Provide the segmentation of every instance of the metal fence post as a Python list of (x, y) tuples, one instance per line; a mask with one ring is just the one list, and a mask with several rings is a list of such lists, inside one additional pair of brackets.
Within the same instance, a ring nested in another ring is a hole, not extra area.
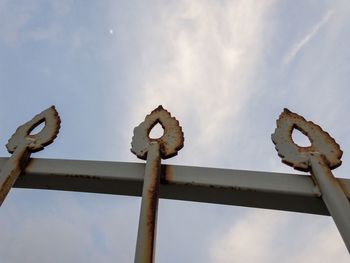
[[(315, 181), (321, 192), (321, 196), (335, 222), (349, 252), (350, 252), (350, 204), (343, 190), (333, 175), (331, 170), (341, 165), (341, 160), (342, 152), (339, 146), (332, 137), (319, 126), (310, 121), (306, 121), (303, 117), (286, 109), (282, 113), (277, 121), (277, 127), (272, 137), (274, 143), (277, 151), (283, 162), (298, 170), (306, 171), (310, 171)], [(310, 139), (311, 146), (305, 147), (300, 147), (293, 142), (292, 133), (295, 128), (300, 131)]]
[[(22, 169), (24, 169), (29, 159), (32, 152), (36, 152), (42, 150), (47, 145), (53, 142), (59, 132), (60, 124), (60, 118), (54, 106), (52, 106), (34, 117), (33, 119), (19, 127), (9, 140), (6, 146), (8, 150), (12, 155), (6, 164), (1, 170), (0, 175), (0, 207), (11, 188), (21, 173)], [(45, 127), (38, 133), (33, 135), (31, 134), (32, 130), (45, 121)]]
[[(131, 151), (142, 159), (146, 159), (146, 165), (144, 177), (141, 206), (135, 256), (135, 263), (151, 263), (154, 261), (156, 230), (157, 212), (159, 195), (160, 173), (161, 158), (165, 159), (176, 155), (178, 150), (182, 149), (184, 139), (182, 129), (179, 125), (179, 122), (160, 106), (146, 116), (145, 121), (134, 129), (134, 135), (132, 141), (132, 146)], [(159, 122), (164, 130), (164, 134), (159, 138), (155, 139), (149, 138), (150, 130)]]

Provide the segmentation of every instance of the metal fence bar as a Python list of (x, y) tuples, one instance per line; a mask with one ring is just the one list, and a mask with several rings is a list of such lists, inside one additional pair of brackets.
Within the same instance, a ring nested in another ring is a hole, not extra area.
[[(171, 116), (171, 114), (160, 105), (145, 117), (145, 120), (135, 127), (131, 145), (131, 150), (137, 157), (146, 161), (143, 186), (138, 232), (134, 263), (154, 263), (157, 222), (157, 213), (158, 209), (159, 193), (161, 174), (161, 159), (167, 159), (177, 155), (178, 151), (183, 147), (184, 139), (182, 128), (176, 118)], [(163, 129), (163, 135), (158, 138), (150, 138), (150, 132), (157, 123), (161, 125)]]
[[(261, 208), (274, 209), (324, 215), (329, 215), (329, 211), (320, 197), (320, 192), (310, 176), (304, 175), (224, 169), (166, 165), (162, 165), (161, 174), (160, 197), (170, 199), (192, 201)], [(23, 172), (19, 177), (14, 186), (21, 188), (47, 189), (125, 195), (136, 196), (141, 196), (145, 168), (145, 164), (139, 163), (69, 160), (55, 159), (46, 159), (32, 158)], [(337, 180), (348, 198), (350, 200), (350, 179), (344, 179), (338, 178)], [(8, 159), (9, 158), (0, 158), (0, 170)]]
[[(311, 173), (315, 183), (320, 190), (322, 199), (327, 207), (342, 237), (350, 254), (350, 204), (345, 192), (332, 173), (332, 170), (340, 166), (342, 162), (341, 159), (343, 152), (338, 144), (333, 137), (319, 126), (311, 121), (308, 121), (303, 117), (286, 109), (284, 109), (276, 122), (277, 127), (271, 137), (277, 151), (283, 162), (295, 169)], [(300, 146), (293, 141), (292, 135), (295, 128), (308, 137), (311, 144), (306, 147)]]
[(157, 224), (158, 202), (159, 197), (160, 175), (161, 162), (160, 155), (160, 145), (157, 143), (153, 143), (151, 147), (148, 149), (147, 160), (144, 178), (141, 206), (137, 239), (135, 255), (135, 263), (150, 263), (154, 262), (155, 250), (155, 244)]
[(320, 154), (315, 154), (310, 157), (310, 161), (312, 168), (312, 173), (318, 184), (322, 192), (322, 197), (340, 233), (349, 252), (350, 252), (350, 226), (349, 222), (350, 218), (350, 205), (349, 201), (338, 183), (335, 179), (331, 171), (326, 164), (324, 160)]
[[(6, 145), (8, 152), (12, 154), (8, 162), (4, 165), (0, 171), (0, 207), (8, 193), (14, 184), (29, 160), (31, 155), (31, 153), (40, 151), (44, 149), (44, 147), (52, 143), (57, 136), (60, 128), (60, 118), (54, 106), (51, 106), (24, 124), (18, 127), (15, 132), (11, 137)], [(41, 131), (35, 134), (31, 134), (34, 129), (43, 122), (44, 126)]]
[[(153, 263), (154, 259), (158, 199), (163, 198), (272, 209), (332, 216), (350, 253), (350, 180), (335, 178), (331, 171), (341, 165), (342, 150), (337, 142), (318, 125), (287, 109), (282, 112), (276, 122), (277, 127), (271, 137), (277, 151), (283, 162), (297, 170), (311, 173), (311, 175), (301, 175), (211, 168), (161, 165), (161, 160), (175, 156), (183, 146), (184, 136), (178, 121), (161, 106), (152, 111), (139, 126), (134, 129), (131, 151), (139, 158), (147, 161), (145, 164), (88, 161), (41, 159), (30, 159), (30, 154), (43, 149), (43, 147), (53, 142), (57, 135), (60, 127), (60, 119), (54, 105), (18, 128), (6, 145), (9, 152), (13, 154), (10, 158), (0, 158), (0, 205), (12, 187), (60, 190), (142, 196), (138, 235), (135, 256), (135, 263)], [(300, 146), (294, 142), (292, 135), (294, 130), (300, 130), (312, 143), (308, 146)], [(150, 138), (150, 132), (156, 124), (161, 124), (164, 134), (159, 138)], [(34, 128), (44, 122), (45, 126), (38, 134), (31, 134)]]

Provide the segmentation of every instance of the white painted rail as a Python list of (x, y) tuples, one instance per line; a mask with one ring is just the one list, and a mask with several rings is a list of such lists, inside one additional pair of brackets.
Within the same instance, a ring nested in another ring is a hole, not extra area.
[[(250, 207), (273, 209), (324, 215), (330, 215), (320, 195), (320, 191), (308, 175), (263, 172), (196, 167), (169, 165), (162, 165), (161, 174), (160, 198), (202, 202)], [(89, 161), (32, 158), (13, 187), (26, 188), (74, 191), (135, 196), (141, 196), (145, 164), (120, 162)], [(343, 179), (337, 179), (348, 199), (350, 198), (350, 179)], [(9, 158), (0, 158), (0, 170), (4, 165)]]

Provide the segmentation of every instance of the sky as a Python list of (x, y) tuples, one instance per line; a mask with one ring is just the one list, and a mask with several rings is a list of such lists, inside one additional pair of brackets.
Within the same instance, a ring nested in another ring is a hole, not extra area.
[[(51, 105), (55, 105), (62, 119), (61, 131), (54, 143), (31, 157), (44, 158), (141, 162), (129, 151), (133, 130), (160, 103), (179, 120), (185, 134), (185, 146), (177, 156), (162, 163), (170, 164), (293, 173), (298, 172), (281, 163), (270, 137), (275, 128), (277, 118), (285, 107), (318, 124), (339, 143), (344, 152), (342, 165), (333, 172), (336, 177), (350, 178), (350, 123), (348, 119), (350, 95), (348, 88), (350, 81), (350, 2), (346, 0), (261, 1), (245, 0), (138, 1), (18, 0), (0, 0), (0, 156), (9, 157), (5, 144), (17, 127)], [(169, 200), (159, 200), (156, 262), (166, 263), (185, 262), (221, 263), (232, 262), (294, 262), (349, 262), (349, 255), (331, 217), (269, 210)], [(140, 205), (140, 197), (23, 189), (12, 189), (0, 210), (0, 248), (1, 262), (51, 262), (133, 262)], [(295, 140), (302, 145), (308, 140), (296, 136)]]

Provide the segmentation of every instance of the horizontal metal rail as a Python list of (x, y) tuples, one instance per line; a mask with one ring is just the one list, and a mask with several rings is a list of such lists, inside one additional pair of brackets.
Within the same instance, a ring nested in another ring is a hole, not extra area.
[[(167, 165), (161, 165), (161, 175), (160, 198), (204, 202), (210, 203), (282, 210), (324, 215), (329, 215), (328, 210), (320, 197), (321, 193), (319, 189), (312, 180), (311, 176), (304, 175), (222, 169)], [(15, 183), (14, 187), (21, 188), (46, 189), (98, 193), (137, 196), (141, 196), (145, 164), (120, 162), (90, 161), (51, 159), (39, 159), (33, 158)], [(348, 199), (350, 198), (350, 179), (343, 179), (337, 178)], [(0, 158), (0, 170), (4, 165), (9, 158)]]

